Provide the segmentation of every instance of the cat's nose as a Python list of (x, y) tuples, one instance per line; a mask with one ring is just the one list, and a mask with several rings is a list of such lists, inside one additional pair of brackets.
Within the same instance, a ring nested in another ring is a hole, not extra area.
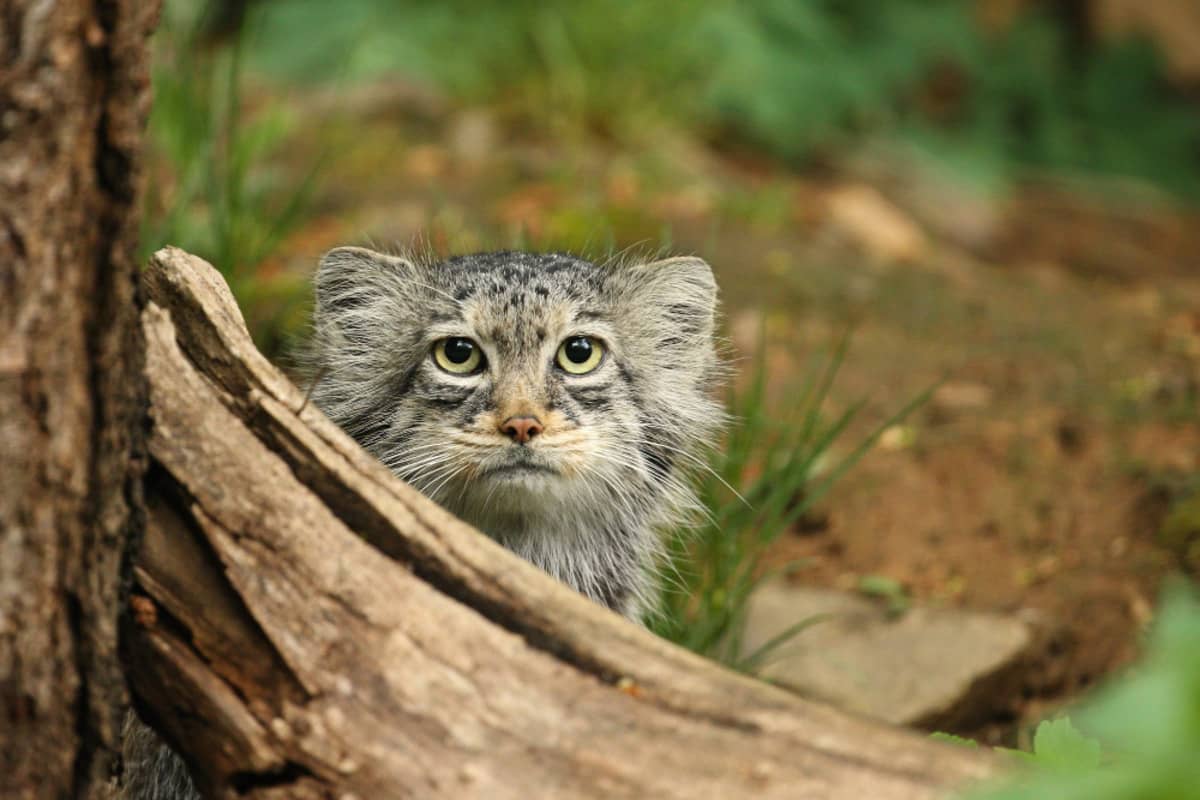
[(507, 419), (500, 426), (501, 432), (517, 443), (524, 444), (543, 432), (543, 426), (536, 417), (528, 416), (515, 416)]

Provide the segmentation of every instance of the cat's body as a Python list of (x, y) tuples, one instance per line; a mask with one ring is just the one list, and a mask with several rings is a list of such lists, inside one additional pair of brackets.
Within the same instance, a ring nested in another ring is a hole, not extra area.
[[(309, 356), (313, 402), (396, 474), (503, 545), (589, 597), (639, 621), (652, 598), (661, 527), (679, 522), (697, 504), (684, 475), (715, 435), (723, 416), (712, 390), (721, 373), (713, 342), (716, 289), (709, 266), (697, 258), (675, 258), (648, 264), (628, 260), (601, 265), (563, 254), (487, 253), (440, 261), (399, 258), (359, 248), (338, 248), (323, 257), (316, 279), (315, 331)], [(125, 796), (142, 800), (190, 795), (145, 791)], [(162, 767), (158, 753), (142, 751), (139, 758)]]

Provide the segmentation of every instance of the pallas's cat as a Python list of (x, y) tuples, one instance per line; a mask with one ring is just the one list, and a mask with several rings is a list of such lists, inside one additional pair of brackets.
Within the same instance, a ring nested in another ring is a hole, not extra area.
[(312, 399), (320, 408), (400, 477), (510, 549), (586, 595), (636, 620), (651, 600), (661, 530), (695, 508), (686, 475), (715, 434), (723, 415), (712, 391), (721, 371), (714, 347), (716, 288), (709, 265), (697, 258), (683, 257), (648, 262), (630, 259), (596, 263), (568, 255), (497, 251), (442, 260), (406, 258), (350, 247), (333, 250), (322, 259), (317, 276)]

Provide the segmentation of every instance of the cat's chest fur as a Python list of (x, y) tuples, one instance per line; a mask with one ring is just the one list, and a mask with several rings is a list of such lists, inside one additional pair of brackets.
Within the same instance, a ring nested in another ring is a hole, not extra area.
[(709, 266), (696, 258), (596, 263), (562, 254), (486, 253), (441, 261), (400, 258), (357, 248), (339, 248), (324, 256), (317, 275), (312, 397), (318, 406), (403, 479), (507, 547), (589, 597), (636, 619), (654, 598), (653, 572), (663, 527), (679, 523), (696, 504), (684, 474), (716, 432), (723, 415), (711, 392), (720, 372), (713, 342), (716, 291)]

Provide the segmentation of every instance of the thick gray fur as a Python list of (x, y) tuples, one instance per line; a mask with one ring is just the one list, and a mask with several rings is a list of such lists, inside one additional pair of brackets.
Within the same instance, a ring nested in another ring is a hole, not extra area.
[[(569, 255), (504, 252), (460, 256), (446, 260), (388, 255), (357, 247), (341, 247), (322, 257), (316, 278), (315, 331), (307, 357), (313, 403), (402, 479), (514, 552), (590, 598), (638, 621), (652, 607), (663, 529), (683, 522), (701, 510), (686, 476), (713, 441), (725, 416), (713, 393), (723, 375), (715, 346), (716, 286), (709, 266), (699, 258), (683, 257), (647, 262), (632, 257), (597, 263)], [(435, 341), (448, 337), (469, 337), (483, 348), (488, 366), (476, 376), (455, 376), (437, 367), (431, 356)], [(555, 365), (555, 354), (565, 338), (583, 335), (602, 341), (606, 352), (600, 366), (584, 377), (568, 374)], [(499, 430), (505, 418), (532, 414), (544, 425), (543, 434), (518, 445)], [(156, 787), (127, 797), (140, 800), (197, 796)], [(160, 773), (167, 781), (177, 778), (182, 763), (176, 761)], [(540, 469), (511, 470), (517, 464)]]

